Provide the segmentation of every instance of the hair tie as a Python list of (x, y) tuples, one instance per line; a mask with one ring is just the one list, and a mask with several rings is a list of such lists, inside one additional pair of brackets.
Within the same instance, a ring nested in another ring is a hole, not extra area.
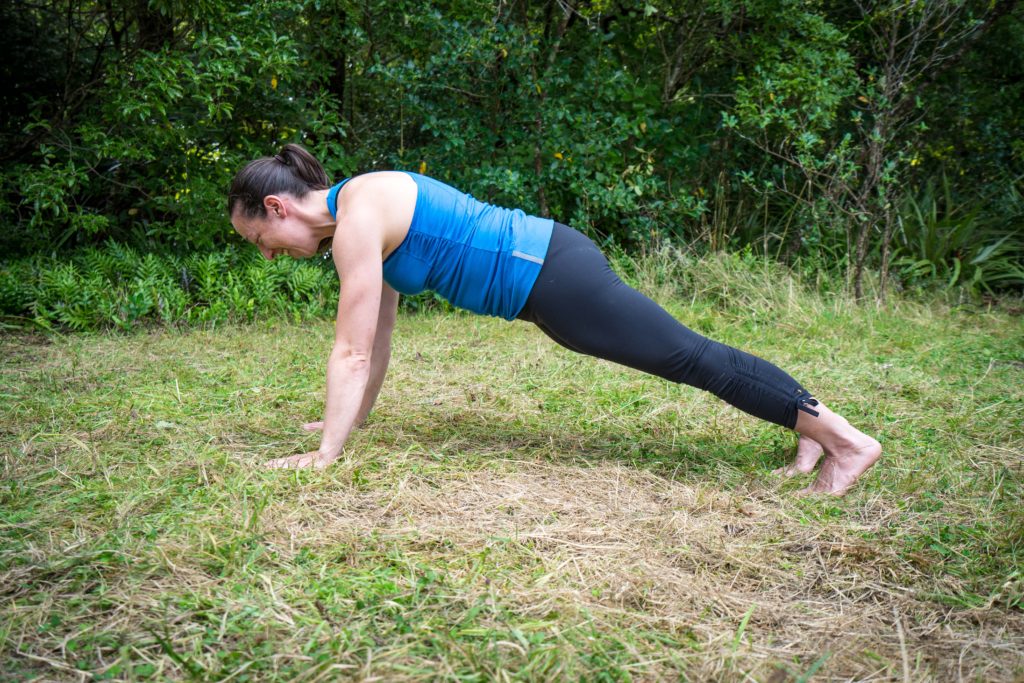
[(273, 157), (275, 160), (287, 166), (288, 162), (284, 158), (277, 154), (276, 153)]

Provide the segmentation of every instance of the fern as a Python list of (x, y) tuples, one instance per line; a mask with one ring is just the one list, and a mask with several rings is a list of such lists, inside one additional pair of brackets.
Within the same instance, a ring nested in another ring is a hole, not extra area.
[(22, 262), (10, 264), (3, 264), (0, 268), (0, 314), (23, 316), (29, 313), (35, 296), (35, 289), (31, 282), (37, 278), (34, 273), (35, 269), (33, 260), (27, 260)]
[(193, 258), (187, 268), (193, 279), (197, 298), (201, 302), (210, 304), (218, 300), (223, 293), (223, 276), (226, 270), (226, 259), (222, 254), (208, 253)]
[(33, 317), (42, 326), (82, 330), (111, 328), (129, 330), (146, 323), (215, 325), (226, 320), (249, 320), (268, 315), (285, 315), (293, 319), (332, 315), (337, 294), (337, 281), (331, 268), (285, 258), (268, 261), (252, 250), (228, 249), (183, 257), (175, 254), (140, 253), (119, 243), (109, 242), (101, 247), (85, 248), (60, 260), (51, 257), (35, 256), (4, 265), (0, 272), (0, 315)]
[(232, 273), (228, 272), (226, 276), (225, 287), (227, 291), (227, 300), (235, 317), (247, 320), (251, 320), (255, 309), (254, 300), (251, 296), (241, 280)]
[(137, 280), (146, 283), (151, 286), (161, 279), (171, 276), (172, 271), (165, 259), (161, 259), (155, 254), (149, 253), (144, 256), (138, 264), (134, 275)]
[(316, 291), (320, 282), (319, 274), (313, 268), (297, 267), (292, 271), (287, 280), (287, 285), (293, 301), (307, 301)]
[(162, 322), (166, 324), (173, 324), (185, 318), (189, 305), (189, 298), (183, 290), (175, 286), (173, 282), (167, 281), (158, 286), (156, 292), (156, 310)]
[(105, 250), (114, 260), (116, 265), (111, 280), (118, 280), (124, 279), (134, 274), (139, 266), (140, 258), (138, 253), (130, 247), (113, 241), (108, 241), (104, 246)]
[(118, 259), (113, 254), (106, 250), (97, 248), (89, 248), (83, 251), (79, 258), (83, 271), (89, 273), (98, 274), (108, 281), (112, 283), (116, 282), (120, 268)]

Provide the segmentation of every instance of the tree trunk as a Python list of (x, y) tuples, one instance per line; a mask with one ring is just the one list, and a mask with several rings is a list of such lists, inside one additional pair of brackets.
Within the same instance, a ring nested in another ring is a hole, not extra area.
[(885, 218), (885, 224), (882, 241), (882, 256), (880, 269), (879, 290), (879, 299), (884, 304), (886, 296), (886, 288), (888, 280), (889, 260), (891, 251), (890, 246), (895, 220), (894, 211), (891, 206), (887, 206), (884, 214)]

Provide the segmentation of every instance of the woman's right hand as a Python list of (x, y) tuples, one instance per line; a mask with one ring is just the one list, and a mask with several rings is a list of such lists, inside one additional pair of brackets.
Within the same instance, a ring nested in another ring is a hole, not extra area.
[(326, 457), (318, 451), (311, 452), (289, 456), (268, 461), (264, 465), (265, 467), (279, 469), (293, 469), (310, 468), (323, 469), (332, 463), (337, 458), (330, 458)]
[(323, 420), (316, 422), (312, 422), (303, 424), (302, 428), (307, 431), (322, 431), (324, 424)]

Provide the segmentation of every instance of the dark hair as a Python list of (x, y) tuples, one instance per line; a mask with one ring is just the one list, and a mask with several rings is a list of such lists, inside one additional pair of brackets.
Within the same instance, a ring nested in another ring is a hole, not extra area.
[(286, 144), (279, 153), (271, 157), (263, 157), (248, 163), (233, 179), (228, 196), (228, 214), (232, 216), (237, 206), (246, 218), (266, 216), (263, 200), (266, 196), (273, 194), (289, 194), (300, 199), (312, 190), (330, 189), (330, 181), (323, 166), (306, 150), (298, 144)]

